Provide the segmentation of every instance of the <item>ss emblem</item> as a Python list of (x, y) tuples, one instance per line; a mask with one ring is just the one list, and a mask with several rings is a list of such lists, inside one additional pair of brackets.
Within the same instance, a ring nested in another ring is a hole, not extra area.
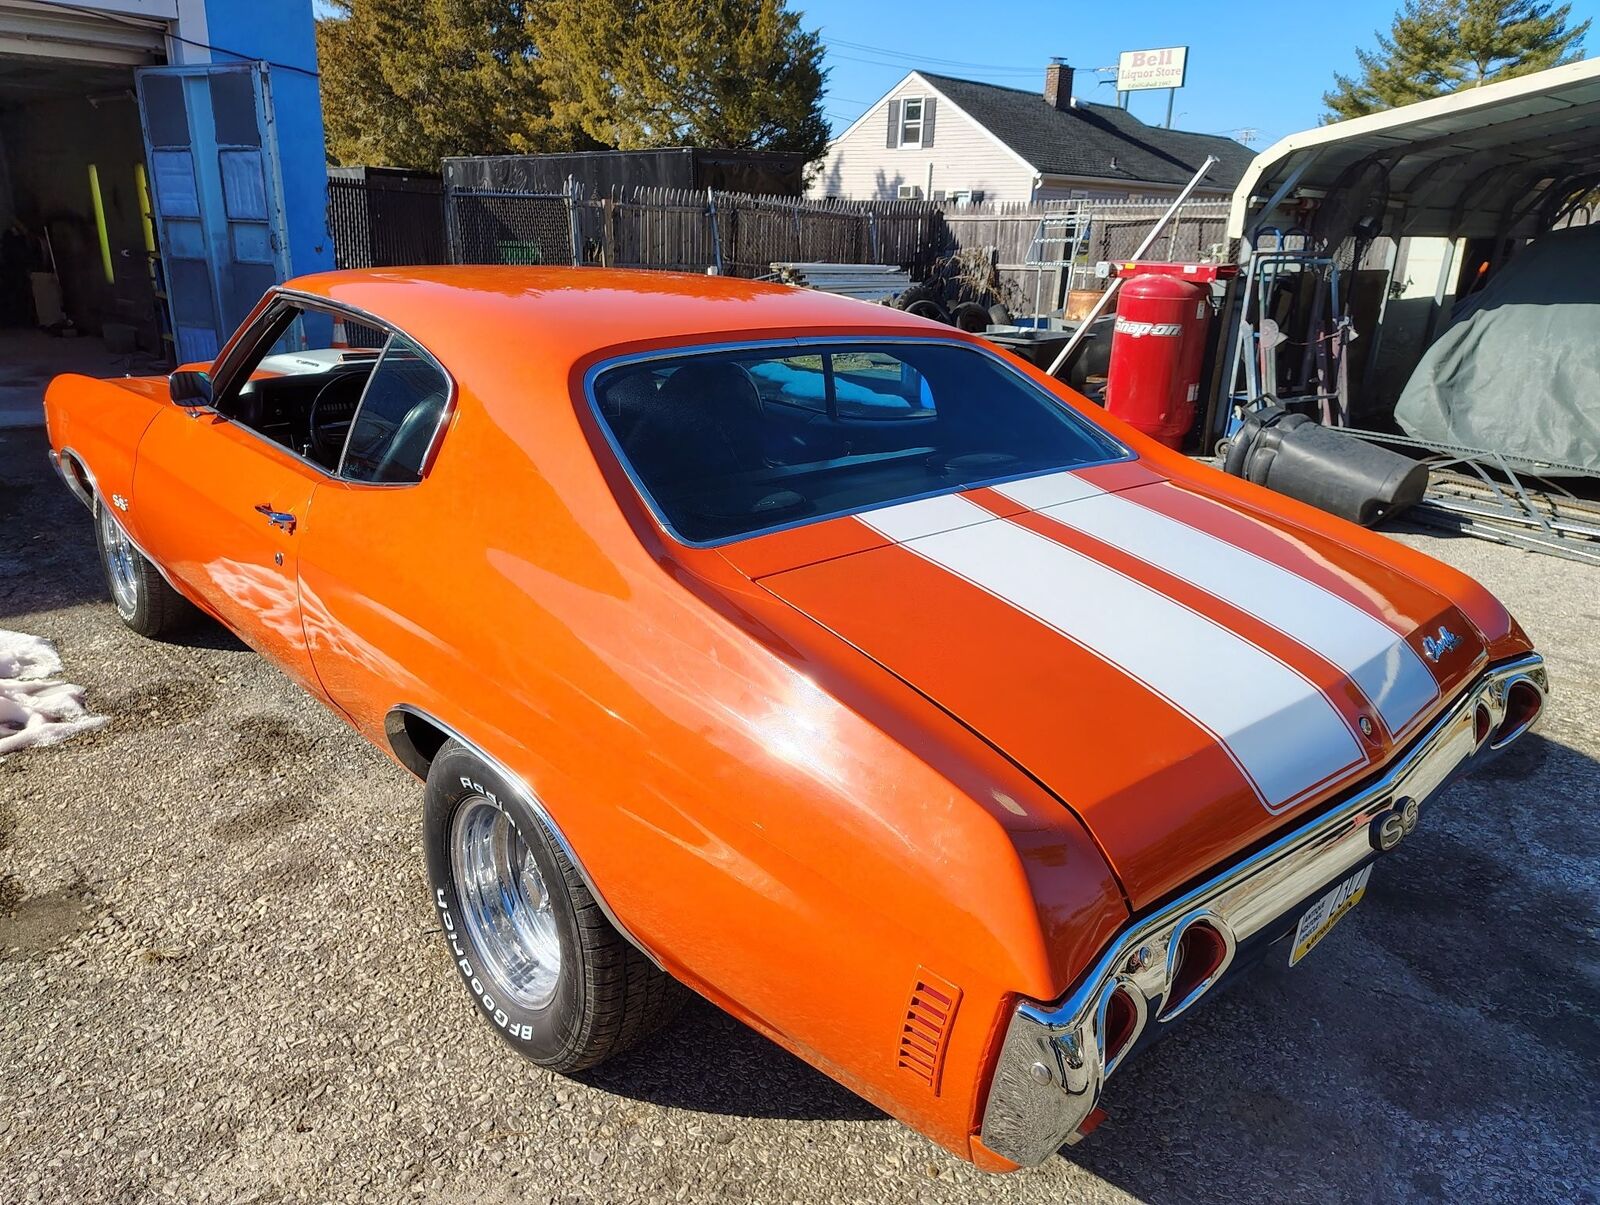
[(1389, 852), (1416, 828), (1421, 807), (1415, 799), (1403, 798), (1396, 801), (1389, 810), (1372, 821), (1369, 830), (1369, 836), (1372, 846), (1380, 852)]

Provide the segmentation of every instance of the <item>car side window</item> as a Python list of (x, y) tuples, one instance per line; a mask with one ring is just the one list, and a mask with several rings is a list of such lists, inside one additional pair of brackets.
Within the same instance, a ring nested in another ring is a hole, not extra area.
[(400, 483), (420, 481), (430, 447), (449, 398), (450, 384), (444, 373), (415, 343), (400, 334), (391, 335), (368, 380), (351, 423), (339, 474), (349, 480), (379, 483)]
[(293, 304), (281, 304), (265, 314), (252, 335), (253, 345), (214, 402), (218, 413), (330, 473), (334, 471), (343, 452), (352, 416), (389, 333), (374, 325)]

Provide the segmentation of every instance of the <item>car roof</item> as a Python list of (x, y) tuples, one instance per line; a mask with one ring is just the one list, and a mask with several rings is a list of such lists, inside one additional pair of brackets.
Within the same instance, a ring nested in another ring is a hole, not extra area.
[(522, 358), (533, 351), (571, 363), (599, 352), (678, 342), (715, 342), (834, 334), (950, 336), (952, 329), (889, 307), (790, 286), (725, 277), (622, 269), (454, 265), (341, 271), (300, 277), (282, 286), (375, 315), (408, 333), (453, 367), (452, 356), (494, 354), (495, 347)]

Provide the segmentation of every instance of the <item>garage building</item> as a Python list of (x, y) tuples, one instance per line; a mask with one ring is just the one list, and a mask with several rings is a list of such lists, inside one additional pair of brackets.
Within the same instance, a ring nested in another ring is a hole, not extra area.
[(0, 0), (0, 408), (36, 405), (39, 384), (57, 371), (116, 372), (210, 358), (269, 283), (333, 266), (326, 224), (326, 172), (311, 0), (75, 0), (72, 4)]

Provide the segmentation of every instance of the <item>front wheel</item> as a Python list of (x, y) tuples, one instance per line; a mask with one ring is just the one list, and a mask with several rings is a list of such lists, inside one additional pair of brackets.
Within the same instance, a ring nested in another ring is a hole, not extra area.
[(156, 568), (135, 546), (112, 511), (100, 500), (95, 511), (97, 542), (108, 589), (118, 614), (126, 626), (144, 636), (156, 638), (172, 634), (192, 624), (198, 616), (197, 610), (167, 582)]
[(497, 770), (452, 740), (437, 753), (427, 777), (423, 840), (434, 902), (451, 959), (479, 1010), (507, 1042), (538, 1065), (566, 1074), (594, 1066), (665, 1025), (680, 1009), (685, 991), (613, 928), (558, 838)]

